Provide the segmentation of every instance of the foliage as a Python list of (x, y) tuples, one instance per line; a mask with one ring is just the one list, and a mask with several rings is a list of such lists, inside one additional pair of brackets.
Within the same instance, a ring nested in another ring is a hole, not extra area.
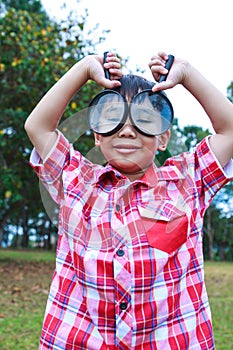
[[(233, 260), (233, 204), (232, 200), (233, 184), (231, 181), (217, 194), (207, 211), (204, 222), (204, 255), (206, 259), (215, 260)], [(165, 153), (163, 152), (159, 152), (156, 157), (156, 161), (160, 166), (170, 156), (176, 155), (184, 151), (192, 150), (195, 146), (198, 143), (205, 137), (211, 134), (208, 129), (204, 130), (199, 126), (191, 125), (186, 126), (182, 129), (179, 127), (177, 118), (175, 119), (171, 131), (171, 140), (169, 141), (168, 148)]]
[[(30, 237), (36, 239), (39, 245), (51, 248), (51, 237), (57, 230), (56, 225), (52, 224), (42, 204), (37, 178), (29, 166), (28, 162), (32, 147), (23, 127), (25, 121), (28, 115), (47, 90), (78, 60), (90, 53), (95, 52), (97, 45), (101, 42), (108, 31), (104, 31), (96, 40), (98, 25), (91, 31), (86, 34), (85, 27), (88, 15), (86, 10), (84, 14), (70, 13), (65, 20), (58, 23), (48, 17), (39, 0), (18, 1), (12, 0), (3, 0), (0, 5), (1, 10), (0, 25), (0, 81), (1, 85), (0, 106), (1, 110), (0, 133), (0, 244), (8, 244), (10, 240), (14, 247), (22, 246), (26, 247), (33, 243)], [(212, 204), (205, 225), (205, 256), (217, 259), (233, 259), (233, 237), (232, 208), (230, 200), (232, 196), (233, 184), (231, 183), (221, 191)], [(94, 148), (93, 139), (89, 133), (84, 131), (88, 128), (80, 122), (86, 120), (77, 111), (84, 111), (92, 97), (101, 89), (93, 83), (87, 83), (73, 98), (66, 110), (60, 128), (64, 134), (69, 133), (69, 139), (73, 140), (75, 148), (79, 149), (84, 155)], [(196, 126), (187, 126), (181, 129), (176, 118), (172, 128), (172, 135), (166, 152), (158, 153), (156, 159), (158, 165), (163, 164), (166, 158), (184, 151), (192, 149), (209, 131)], [(233, 82), (228, 86), (228, 98), (232, 100)], [(97, 153), (93, 153), (93, 157), (97, 157)], [(78, 116), (79, 122), (75, 121)]]
[[(31, 111), (44, 94), (68, 69), (72, 65), (87, 54), (95, 51), (95, 47), (103, 38), (95, 40), (96, 35), (93, 30), (92, 36), (83, 37), (87, 14), (73, 17), (72, 12), (66, 20), (58, 23), (50, 19), (39, 5), (39, 1), (30, 1), (25, 2), (5, 1), (5, 13), (0, 19), (0, 79), (1, 85), (0, 106), (1, 110), (0, 131), (0, 223), (0, 243), (5, 239), (6, 243), (13, 227), (23, 231), (22, 246), (28, 246), (28, 237), (34, 233), (33, 227), (38, 227), (38, 233), (44, 237), (48, 232), (48, 220), (41, 202), (37, 179), (28, 165), (28, 160), (32, 147), (24, 130), (24, 122)], [(91, 83), (85, 86), (71, 102), (64, 115), (64, 119), (86, 106), (91, 97), (99, 91), (99, 87)], [(85, 142), (90, 142), (88, 138)]]
[(228, 85), (227, 91), (228, 95), (228, 99), (233, 103), (233, 80), (229, 86)]
[(43, 13), (44, 11), (41, 3), (40, 0), (30, 0), (26, 1), (18, 0), (3, 0), (1, 4), (0, 3), (0, 7), (2, 11), (11, 9), (11, 8), (38, 13)]

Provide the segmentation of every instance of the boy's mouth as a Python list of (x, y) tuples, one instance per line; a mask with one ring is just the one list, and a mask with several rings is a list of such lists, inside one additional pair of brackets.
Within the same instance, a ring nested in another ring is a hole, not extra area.
[(118, 143), (120, 144), (116, 144), (112, 147), (120, 153), (129, 154), (127, 153), (132, 153), (136, 151), (141, 148), (138, 144), (130, 143)]

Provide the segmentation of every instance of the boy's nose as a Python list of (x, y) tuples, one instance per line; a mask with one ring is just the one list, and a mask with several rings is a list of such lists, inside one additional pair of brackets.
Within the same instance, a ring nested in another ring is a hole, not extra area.
[(136, 137), (136, 131), (132, 124), (131, 123), (129, 116), (126, 120), (126, 121), (122, 127), (119, 132), (119, 137)]

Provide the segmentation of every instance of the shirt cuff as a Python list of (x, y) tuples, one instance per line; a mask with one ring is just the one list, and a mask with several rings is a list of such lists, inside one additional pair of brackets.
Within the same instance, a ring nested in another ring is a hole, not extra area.
[(233, 177), (233, 159), (229, 160), (229, 161), (223, 168), (222, 166), (212, 150), (210, 146), (209, 140), (211, 136), (210, 136), (206, 138), (206, 142), (209, 148), (211, 153), (214, 160), (217, 164), (219, 168), (219, 170), (220, 168), (227, 179), (232, 179)]

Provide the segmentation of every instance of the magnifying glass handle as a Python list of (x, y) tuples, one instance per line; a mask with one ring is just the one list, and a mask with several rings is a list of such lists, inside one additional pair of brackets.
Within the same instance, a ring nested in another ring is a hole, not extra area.
[[(110, 76), (109, 71), (108, 69), (104, 69), (105, 77), (105, 78), (110, 80)], [(105, 53), (104, 51), (104, 63), (106, 63), (106, 59), (108, 52), (107, 50)]]
[(172, 55), (168, 55), (168, 60), (166, 62), (165, 67), (168, 71), (168, 73), (166, 74), (161, 76), (159, 80), (159, 84), (160, 83), (166, 80), (167, 76), (169, 73), (169, 71), (172, 65), (174, 60), (174, 56)]

